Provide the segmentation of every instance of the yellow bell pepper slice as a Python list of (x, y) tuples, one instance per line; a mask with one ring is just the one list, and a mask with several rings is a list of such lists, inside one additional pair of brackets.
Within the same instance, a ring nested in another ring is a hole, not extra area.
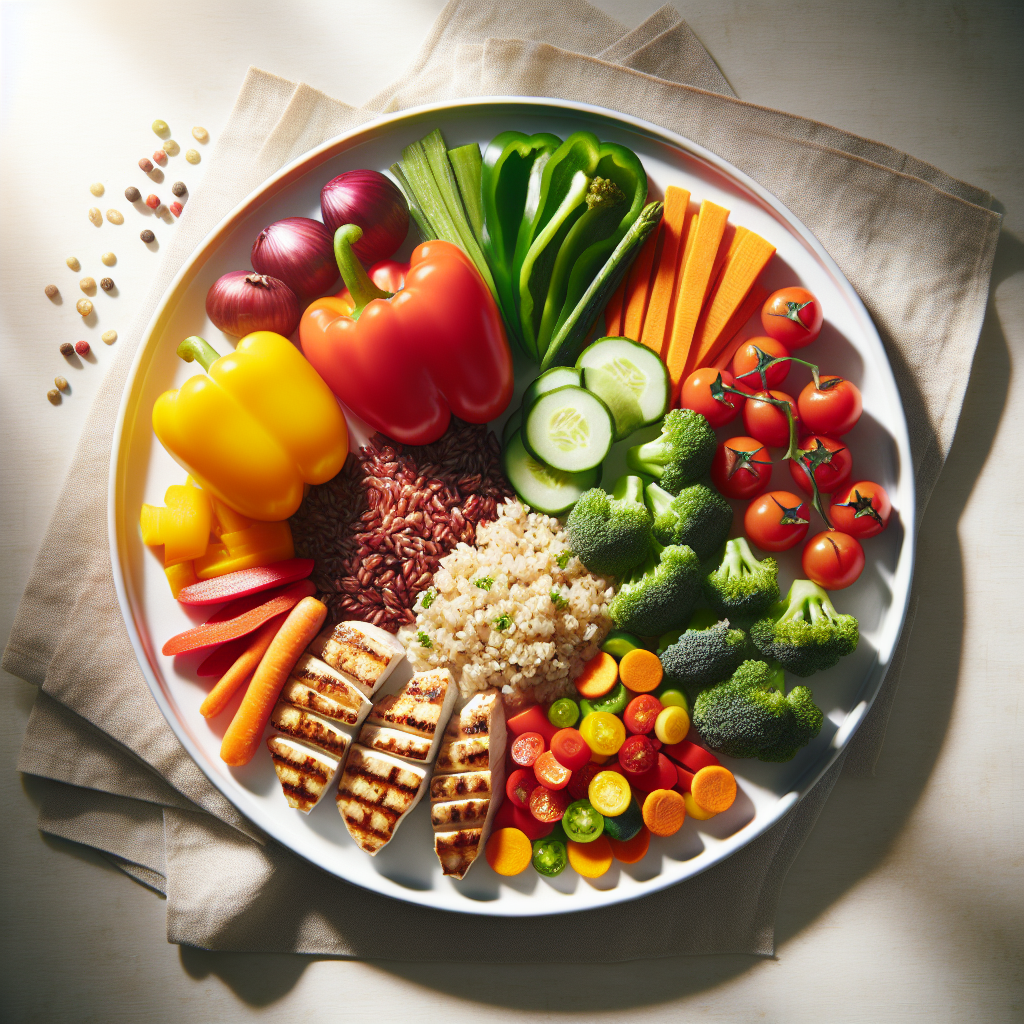
[(294, 546), (290, 527), (287, 521), (277, 522), (254, 522), (246, 529), (222, 535), (219, 542), (211, 543), (205, 555), (194, 562), (196, 576), (201, 580), (213, 578), (230, 572), (264, 565), (294, 557)]
[(168, 567), (203, 556), (206, 552), (211, 528), (212, 511), (209, 496), (199, 488), (185, 485), (171, 485), (165, 492), (165, 507), (142, 505), (140, 524), (143, 542), (150, 546), (164, 545), (164, 565)]
[(186, 561), (165, 568), (165, 573), (173, 596), (176, 600), (183, 587), (199, 582), (194, 570), (194, 562)]

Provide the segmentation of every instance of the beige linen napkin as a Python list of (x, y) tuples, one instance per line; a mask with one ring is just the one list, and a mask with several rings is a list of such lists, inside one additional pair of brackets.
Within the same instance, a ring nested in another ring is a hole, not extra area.
[[(952, 441), (980, 328), (999, 223), (992, 197), (898, 151), (814, 122), (740, 102), (678, 13), (666, 6), (632, 32), (580, 0), (529, 0), (501, 10), (467, 0), (454, 0), (443, 10), (411, 71), (358, 111), (309, 88), (251, 69), (199, 190), (186, 209), (139, 318), (98, 394), (56, 513), (33, 571), (4, 659), (4, 668), (41, 686), (17, 767), (39, 777), (40, 829), (95, 846), (136, 879), (167, 893), (168, 940), (216, 949), (305, 952), (367, 958), (451, 959), (446, 949), (474, 949), (473, 959), (519, 961), (556, 938), (569, 961), (595, 959), (585, 936), (600, 927), (606, 960), (706, 952), (772, 953), (775, 908), (783, 879), (842, 767), (842, 758), (785, 820), (726, 862), (683, 884), (626, 905), (556, 918), (510, 920), (448, 914), (398, 903), (334, 879), (261, 836), (219, 793), (188, 758), (153, 702), (133, 657), (114, 594), (104, 520), (106, 480), (114, 418), (132, 357), (149, 317), (177, 270), (212, 226), (271, 173), (315, 145), (382, 112), (468, 94), (540, 95), (580, 99), (657, 121), (730, 160), (783, 200), (816, 234), (853, 283), (875, 318), (893, 364), (910, 423), (920, 514)], [(909, 621), (885, 686), (850, 750), (869, 771), (877, 752), (909, 631)], [(438, 939), (426, 953), (418, 936), (428, 927)]]

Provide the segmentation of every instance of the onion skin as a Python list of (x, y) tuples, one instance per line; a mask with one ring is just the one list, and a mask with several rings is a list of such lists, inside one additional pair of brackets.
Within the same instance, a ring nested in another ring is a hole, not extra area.
[(283, 282), (275, 278), (248, 271), (234, 271), (221, 276), (209, 290), (206, 299), (206, 313), (216, 327), (225, 333), (237, 337), (243, 337), (255, 331), (270, 331), (288, 337), (295, 331), (301, 316), (301, 308), (295, 293)]
[(377, 171), (365, 169), (346, 172), (329, 181), (321, 190), (321, 209), (324, 222), (332, 238), (339, 227), (346, 224), (357, 224), (363, 231), (362, 237), (352, 247), (357, 257), (366, 267), (391, 256), (404, 243), (409, 227), (409, 212), (404, 196), (391, 180)]
[(339, 275), (333, 251), (333, 238), (327, 228), (318, 221), (302, 217), (291, 217), (276, 222), (263, 229), (251, 248), (251, 264), (259, 274), (274, 277), (288, 285), (301, 301), (308, 301), (333, 290)]

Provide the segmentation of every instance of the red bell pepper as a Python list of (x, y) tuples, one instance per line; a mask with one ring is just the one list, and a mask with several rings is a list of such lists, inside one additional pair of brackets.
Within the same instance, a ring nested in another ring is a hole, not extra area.
[(312, 573), (314, 566), (313, 559), (292, 558), (249, 569), (239, 570), (186, 586), (178, 594), (179, 602), (189, 605), (204, 605), (222, 602), (256, 593), (307, 577)]
[(446, 431), (452, 414), (471, 423), (486, 423), (504, 412), (514, 392), (512, 359), (498, 306), (470, 259), (458, 246), (439, 240), (421, 243), (413, 252), (403, 288), (394, 293), (380, 289), (371, 280), (350, 247), (363, 234), (357, 225), (342, 225), (335, 234), (335, 253), (350, 299), (343, 294), (314, 301), (304, 312), (298, 332), (303, 353), (343, 403), (375, 429), (404, 444), (421, 445), (435, 441)]

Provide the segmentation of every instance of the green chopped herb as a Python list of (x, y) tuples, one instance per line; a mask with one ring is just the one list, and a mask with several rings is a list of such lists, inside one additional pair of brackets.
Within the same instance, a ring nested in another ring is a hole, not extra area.
[(474, 580), (474, 585), (482, 590), (489, 591), (494, 582), (493, 578), (487, 576)]
[(493, 620), (494, 625), (498, 631), (504, 631), (510, 628), (512, 624), (512, 619), (510, 615), (506, 613), (499, 616)]
[(421, 607), (425, 610), (429, 608), (438, 595), (434, 588), (430, 588), (420, 596), (420, 601)]
[(552, 589), (549, 596), (556, 608), (560, 610), (566, 607), (569, 602), (558, 590)]
[(558, 556), (557, 561), (558, 567), (563, 570), (567, 567), (568, 563), (573, 556), (573, 552), (569, 550), (565, 550)]
[(431, 639), (425, 631), (421, 630), (417, 632), (417, 642), (423, 647), (429, 649), (433, 646)]

